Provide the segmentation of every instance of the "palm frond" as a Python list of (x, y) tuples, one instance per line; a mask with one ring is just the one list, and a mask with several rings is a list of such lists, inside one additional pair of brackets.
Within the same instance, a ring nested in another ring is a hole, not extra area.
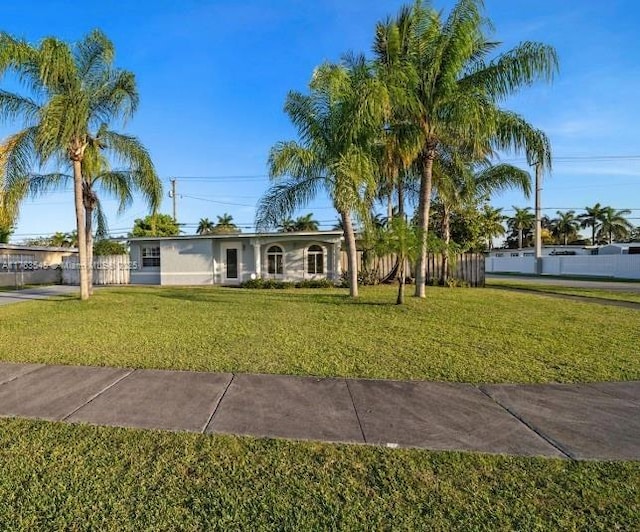
[(459, 82), (463, 88), (480, 87), (490, 96), (495, 99), (503, 99), (514, 94), (515, 91), (525, 86), (529, 86), (538, 81), (544, 81), (551, 82), (558, 69), (558, 58), (554, 48), (545, 44), (533, 42), (525, 42), (486, 65), (480, 62)]
[(151, 209), (155, 211), (160, 205), (163, 193), (162, 184), (157, 174), (148, 151), (136, 137), (131, 136), (104, 129), (100, 134), (99, 140), (104, 143), (104, 149), (114, 157), (123, 167), (127, 168), (132, 179), (131, 183), (140, 191)]
[(94, 76), (108, 69), (113, 61), (115, 53), (113, 44), (102, 31), (96, 29), (91, 32), (75, 46), (74, 53), (74, 57), (78, 72), (79, 78), (85, 82), (90, 81)]
[(297, 207), (301, 207), (307, 204), (316, 197), (322, 184), (322, 179), (317, 177), (300, 178), (287, 178), (273, 184), (267, 191), (260, 200), (257, 207), (255, 224), (258, 231), (267, 229), (271, 227), (276, 227), (281, 220), (291, 216)]

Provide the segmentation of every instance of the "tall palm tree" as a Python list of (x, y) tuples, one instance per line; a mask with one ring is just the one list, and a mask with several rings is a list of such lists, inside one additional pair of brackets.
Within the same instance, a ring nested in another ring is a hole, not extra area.
[(524, 231), (532, 229), (535, 223), (535, 215), (531, 211), (529, 207), (524, 208), (520, 208), (513, 206), (514, 211), (514, 215), (508, 219), (507, 223), (511, 230), (516, 230), (518, 233), (518, 249), (521, 250), (523, 246), (523, 237)]
[[(97, 236), (104, 238), (108, 235), (108, 225), (106, 215), (100, 201), (99, 194), (114, 197), (118, 202), (118, 214), (123, 213), (133, 202), (133, 192), (141, 194), (153, 213), (161, 203), (162, 186), (149, 157), (142, 155), (138, 161), (132, 161), (134, 167), (121, 169), (112, 169), (105, 152), (107, 146), (98, 139), (87, 144), (82, 162), (82, 194), (85, 213), (85, 225), (84, 230), (87, 252), (87, 265), (93, 265), (94, 229), (94, 222)], [(25, 183), (31, 195), (39, 195), (73, 183), (73, 176), (65, 173), (42, 174), (30, 174)], [(89, 293), (93, 294), (93, 267), (87, 267)]]
[(306, 231), (311, 232), (319, 230), (319, 225), (317, 221), (313, 219), (313, 213), (309, 213), (306, 215), (300, 216), (295, 220), (294, 227), (294, 231)]
[(606, 237), (609, 244), (613, 243), (616, 240), (622, 240), (628, 237), (634, 225), (626, 219), (626, 216), (630, 215), (632, 211), (625, 209), (621, 210), (617, 210), (609, 206), (604, 208), (600, 219), (601, 223), (599, 233), (600, 237)]
[(585, 207), (585, 213), (578, 216), (582, 228), (591, 227), (592, 232), (591, 241), (591, 245), (596, 245), (596, 237), (604, 212), (607, 207), (603, 207), (600, 203), (596, 203), (593, 207)]
[[(406, 188), (409, 181), (416, 175), (409, 170), (419, 151), (421, 138), (419, 127), (410, 120), (411, 114), (416, 110), (411, 108), (413, 101), (410, 91), (416, 82), (414, 69), (411, 64), (411, 43), (412, 35), (410, 31), (412, 8), (407, 6), (401, 8), (396, 20), (388, 19), (376, 25), (373, 49), (375, 55), (374, 68), (379, 79), (384, 83), (389, 95), (391, 106), (382, 131), (378, 153), (380, 174), (378, 195), (380, 200), (387, 200), (387, 217), (390, 221), (395, 216), (404, 217)], [(394, 194), (397, 198), (397, 205), (393, 206)]]
[[(136, 138), (109, 130), (109, 123), (130, 118), (137, 108), (139, 98), (133, 73), (113, 67), (114, 49), (110, 40), (98, 29), (71, 46), (55, 38), (46, 38), (36, 47), (5, 34), (0, 34), (0, 73), (10, 70), (15, 72), (30, 96), (0, 90), (0, 114), (5, 120), (23, 119), (24, 128), (10, 137), (4, 144), (7, 150), (6, 178), (9, 188), (33, 177), (34, 169), (43, 168), (52, 163), (67, 164), (72, 168), (75, 208), (78, 237), (81, 299), (89, 298), (88, 254), (86, 234), (85, 189), (83, 162), (88, 151), (92, 149), (104, 152), (123, 163), (125, 167), (144, 171), (148, 175), (155, 174), (148, 152)], [(161, 189), (158, 182), (152, 194), (161, 198)]]
[(199, 235), (204, 235), (209, 234), (213, 232), (215, 226), (213, 222), (207, 218), (201, 218), (198, 225), (196, 232)]
[(521, 88), (539, 80), (550, 80), (557, 68), (557, 58), (554, 50), (549, 46), (530, 42), (524, 43), (492, 60), (486, 58), (499, 44), (491, 41), (485, 35), (486, 20), (481, 12), (482, 0), (459, 0), (445, 20), (432, 9), (416, 3), (408, 20), (396, 20), (397, 32), (407, 32), (409, 67), (415, 74), (415, 84), (411, 85), (412, 76), (408, 76), (410, 92), (416, 101), (407, 107), (414, 110), (410, 121), (419, 126), (421, 133), (421, 149), (417, 158), (421, 179), (417, 213), (423, 241), (416, 275), (416, 296), (425, 298), (426, 257), (429, 220), (433, 183), (433, 168), (442, 142), (452, 147), (459, 141), (470, 143), (476, 156), (485, 157), (490, 148), (524, 150), (529, 162), (550, 166), (550, 152), (548, 139), (519, 116), (500, 108), (498, 104)]
[(481, 212), (481, 221), (483, 230), (483, 234), (487, 242), (487, 250), (491, 250), (493, 247), (493, 238), (505, 235), (505, 228), (503, 224), (505, 217), (502, 212), (502, 208), (494, 208), (487, 204), (485, 204)]
[(375, 79), (363, 58), (355, 58), (342, 65), (324, 65), (316, 69), (310, 85), (310, 94), (289, 93), (285, 105), (285, 111), (297, 129), (300, 141), (279, 142), (272, 148), (269, 158), (270, 176), (275, 182), (259, 202), (256, 220), (257, 227), (276, 225), (283, 216), (288, 216), (297, 208), (305, 205), (322, 190), (328, 194), (341, 219), (347, 249), (350, 296), (358, 296), (357, 260), (355, 236), (352, 219), (353, 214), (366, 217), (376, 188), (376, 166), (373, 151), (377, 134), (388, 107), (385, 88)]
[(574, 209), (565, 212), (559, 211), (556, 212), (557, 216), (552, 222), (553, 232), (555, 236), (563, 238), (563, 243), (566, 247), (569, 237), (575, 238), (580, 227), (579, 219), (576, 217)]

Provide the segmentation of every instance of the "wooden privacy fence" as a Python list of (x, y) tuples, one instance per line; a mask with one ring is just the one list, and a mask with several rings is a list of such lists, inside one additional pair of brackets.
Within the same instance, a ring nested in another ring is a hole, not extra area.
[[(94, 257), (93, 264), (93, 285), (114, 285), (129, 284), (130, 280), (130, 272), (132, 264), (128, 255), (111, 255)], [(73, 285), (79, 285), (79, 261), (77, 257), (64, 257), (62, 264), (62, 284)]]
[[(481, 287), (485, 285), (485, 256), (480, 253), (463, 253), (451, 257), (449, 261), (449, 277), (463, 282), (473, 287)], [(367, 267), (363, 264), (363, 252), (358, 249), (358, 271), (360, 275), (366, 272), (378, 282), (387, 282), (395, 280), (397, 267), (397, 256), (392, 254), (383, 257), (369, 259)], [(437, 283), (442, 277), (443, 259), (442, 254), (429, 254), (427, 258), (427, 284)], [(341, 252), (341, 265), (342, 271), (347, 271), (348, 265), (346, 250)], [(408, 277), (415, 278), (414, 266), (407, 264), (405, 269)]]

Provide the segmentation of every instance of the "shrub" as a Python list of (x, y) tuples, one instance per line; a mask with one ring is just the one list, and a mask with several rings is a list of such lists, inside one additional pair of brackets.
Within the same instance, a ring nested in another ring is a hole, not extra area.
[(281, 289), (304, 288), (330, 288), (336, 286), (330, 280), (326, 279), (305, 280), (296, 282), (283, 281), (275, 279), (265, 278), (257, 278), (245, 281), (239, 285), (243, 288), (260, 289)]
[(102, 239), (95, 242), (93, 249), (94, 256), (121, 255), (126, 255), (127, 251), (125, 245), (121, 243), (106, 239)]

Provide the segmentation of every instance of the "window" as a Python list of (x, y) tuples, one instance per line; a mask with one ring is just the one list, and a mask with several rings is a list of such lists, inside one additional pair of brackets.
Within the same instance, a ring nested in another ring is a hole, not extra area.
[(278, 246), (270, 246), (267, 251), (267, 268), (268, 274), (283, 275), (283, 258), (284, 254), (282, 249)]
[(142, 247), (142, 267), (160, 267), (160, 249), (158, 245), (153, 247)]
[(318, 245), (313, 245), (308, 248), (307, 263), (307, 272), (310, 274), (324, 274), (324, 253), (322, 247)]

